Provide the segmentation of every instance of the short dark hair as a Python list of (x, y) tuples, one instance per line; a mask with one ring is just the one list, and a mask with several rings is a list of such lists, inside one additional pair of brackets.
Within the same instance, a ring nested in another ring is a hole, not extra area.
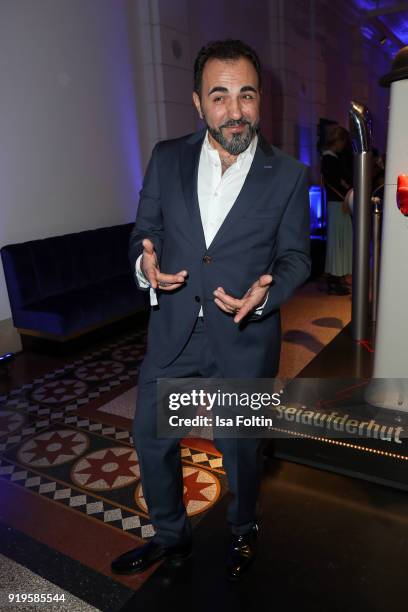
[(240, 40), (227, 39), (223, 41), (213, 41), (202, 47), (198, 53), (194, 65), (194, 91), (201, 96), (202, 76), (204, 68), (207, 61), (211, 59), (227, 60), (234, 61), (244, 57), (252, 63), (257, 73), (259, 82), (259, 89), (261, 86), (261, 66), (259, 58), (256, 52), (246, 44)]

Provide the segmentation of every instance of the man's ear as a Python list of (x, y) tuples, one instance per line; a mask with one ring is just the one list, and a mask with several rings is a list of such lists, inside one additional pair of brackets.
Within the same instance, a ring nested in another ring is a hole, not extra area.
[(201, 119), (203, 119), (203, 114), (201, 108), (200, 98), (198, 94), (194, 91), (192, 95), (193, 101), (194, 104)]

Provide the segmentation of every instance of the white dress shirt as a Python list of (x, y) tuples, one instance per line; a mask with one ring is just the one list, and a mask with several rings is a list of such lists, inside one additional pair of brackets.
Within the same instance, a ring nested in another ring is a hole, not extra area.
[(208, 248), (240, 193), (254, 157), (258, 140), (256, 135), (247, 149), (237, 157), (235, 162), (222, 175), (221, 161), (218, 151), (210, 144), (207, 133), (201, 151), (198, 173), (198, 183), (197, 187), (200, 212), (207, 249)]
[[(258, 141), (256, 134), (247, 149), (236, 157), (236, 161), (222, 174), (221, 160), (217, 150), (210, 143), (207, 132), (202, 146), (199, 163), (197, 191), (202, 225), (205, 239), (206, 246), (208, 249), (238, 196), (242, 188), (254, 157)], [(150, 286), (141, 269), (141, 254), (136, 262), (136, 277), (140, 288), (146, 288)], [(158, 305), (156, 291), (150, 287), (150, 306)], [(266, 301), (254, 313), (261, 314)], [(203, 316), (202, 306), (198, 316)]]

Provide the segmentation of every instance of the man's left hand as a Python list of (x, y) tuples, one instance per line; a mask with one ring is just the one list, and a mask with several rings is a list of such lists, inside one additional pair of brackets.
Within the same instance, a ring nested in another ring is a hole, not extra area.
[(222, 287), (218, 287), (214, 292), (215, 302), (220, 309), (229, 314), (234, 314), (234, 323), (239, 323), (246, 316), (264, 303), (268, 291), (271, 285), (273, 280), (271, 275), (262, 275), (250, 288), (241, 299), (233, 297), (227, 294)]

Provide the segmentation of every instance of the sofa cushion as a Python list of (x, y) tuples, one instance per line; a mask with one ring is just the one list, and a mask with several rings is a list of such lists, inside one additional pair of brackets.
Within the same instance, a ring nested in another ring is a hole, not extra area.
[(17, 328), (40, 330), (43, 332), (65, 336), (112, 319), (126, 315), (146, 305), (146, 295), (136, 288), (134, 281), (130, 275), (123, 275), (114, 279), (93, 284), (81, 289), (76, 289), (57, 295), (51, 296), (30, 304), (18, 311), (14, 322)]

